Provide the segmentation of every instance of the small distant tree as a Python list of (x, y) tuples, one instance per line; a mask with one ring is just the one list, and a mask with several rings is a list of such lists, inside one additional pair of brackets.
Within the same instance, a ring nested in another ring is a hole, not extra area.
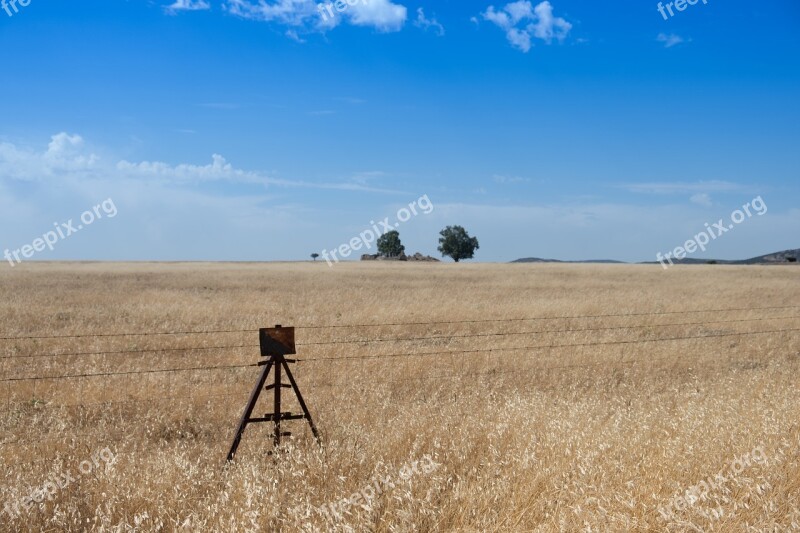
[(319, 254), (317, 253), (312, 253), (311, 256), (314, 261), (316, 261), (319, 256)]
[(717, 261), (715, 260), (711, 260), (707, 261), (707, 264), (712, 265), (716, 265), (717, 263)]
[(797, 261), (797, 258), (795, 257), (788, 257), (786, 258), (788, 262), (793, 263)]
[(477, 238), (471, 237), (463, 227), (459, 226), (448, 226), (440, 232), (439, 246), (438, 249), (443, 256), (450, 256), (456, 263), (463, 259), (472, 259), (476, 250), (480, 248)]
[(377, 242), (377, 249), (380, 254), (386, 257), (397, 257), (404, 253), (405, 249), (401, 242), (398, 231), (392, 230), (382, 235)]

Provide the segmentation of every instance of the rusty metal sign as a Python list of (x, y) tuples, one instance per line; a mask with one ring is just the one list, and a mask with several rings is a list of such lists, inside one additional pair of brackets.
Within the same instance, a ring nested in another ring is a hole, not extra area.
[(274, 328), (264, 328), (260, 329), (261, 356), (284, 355), (289, 355), (296, 354), (295, 343), (295, 327), (285, 327), (277, 326)]

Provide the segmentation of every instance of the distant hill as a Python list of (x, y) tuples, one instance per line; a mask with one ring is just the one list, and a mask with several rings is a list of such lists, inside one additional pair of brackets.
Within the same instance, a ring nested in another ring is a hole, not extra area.
[(760, 256), (750, 259), (742, 261), (741, 264), (751, 264), (774, 263), (785, 263), (790, 262), (797, 263), (800, 259), (800, 249), (793, 249)]
[[(768, 254), (748, 259), (740, 260), (726, 260), (691, 258), (686, 258), (681, 260), (673, 259), (674, 264), (690, 265), (695, 264), (714, 264), (737, 265), (790, 264), (792, 263), (800, 265), (800, 249), (792, 249)], [(612, 264), (623, 264), (626, 262), (613, 260), (596, 260), (566, 261), (551, 259), (531, 258), (523, 258), (512, 261), (512, 263), (589, 263)], [(658, 261), (647, 261), (639, 264), (658, 264)]]
[[(695, 264), (712, 264), (735, 265), (757, 265), (780, 264), (800, 264), (796, 261), (800, 260), (800, 249), (794, 249), (777, 252), (742, 260), (727, 260), (709, 259), (687, 258), (680, 260), (672, 259), (674, 264), (690, 265)], [(656, 260), (644, 264), (659, 264)]]

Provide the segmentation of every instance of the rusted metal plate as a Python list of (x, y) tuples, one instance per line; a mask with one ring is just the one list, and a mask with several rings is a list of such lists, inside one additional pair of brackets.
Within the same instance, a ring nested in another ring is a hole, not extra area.
[(295, 327), (283, 327), (277, 326), (274, 328), (264, 328), (260, 329), (261, 356), (282, 355), (287, 355), (296, 354), (295, 343)]

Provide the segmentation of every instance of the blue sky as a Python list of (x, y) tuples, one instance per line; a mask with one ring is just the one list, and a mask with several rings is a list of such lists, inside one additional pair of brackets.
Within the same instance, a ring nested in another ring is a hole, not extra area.
[(759, 195), (770, 210), (739, 225), (696, 257), (740, 258), (800, 246), (800, 4), (794, 1), (700, 0), (665, 20), (652, 1), (591, 2), (572, 0), (530, 2), (359, 0), (324, 20), (315, 3), (307, 0), (33, 1), (0, 12), (2, 103), (0, 117), (0, 250), (18, 248), (111, 197), (119, 213), (76, 233), (34, 259), (181, 260), (305, 260), (310, 253), (337, 247), (425, 194), (436, 207), (430, 214), (419, 214), (398, 228), (408, 251), (436, 255), (438, 231), (446, 225), (461, 224), (481, 241), (477, 261), (506, 261), (528, 256), (568, 259), (607, 258), (643, 262), (672, 249)]

